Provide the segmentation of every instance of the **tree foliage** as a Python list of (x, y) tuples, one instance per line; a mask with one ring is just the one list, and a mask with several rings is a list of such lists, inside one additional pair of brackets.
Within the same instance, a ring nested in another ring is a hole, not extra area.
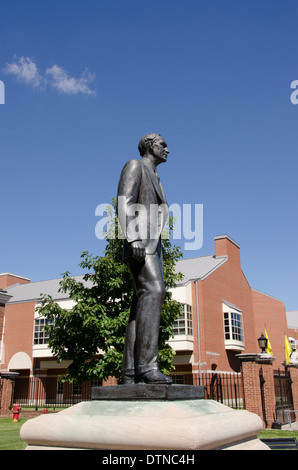
[[(79, 383), (88, 380), (105, 380), (111, 375), (119, 379), (121, 368), (126, 328), (128, 320), (133, 291), (131, 278), (128, 268), (122, 263), (122, 247), (123, 241), (117, 236), (119, 228), (115, 212), (110, 205), (107, 209), (109, 213), (109, 221), (105, 235), (107, 242), (103, 257), (91, 256), (87, 251), (81, 254), (82, 261), (78, 265), (87, 271), (81, 283), (67, 272), (63, 275), (59, 290), (66, 293), (75, 303), (71, 310), (62, 309), (49, 295), (42, 296), (39, 314), (48, 319), (49, 345), (58, 361), (68, 360), (72, 361), (63, 379)], [(167, 294), (162, 310), (159, 343), (159, 366), (161, 371), (166, 374), (173, 370), (173, 360), (174, 352), (167, 342), (173, 335), (173, 323), (176, 318), (181, 315), (181, 305), (173, 299), (169, 289), (174, 287), (177, 281), (182, 279), (182, 275), (175, 272), (175, 264), (182, 255), (180, 248), (172, 245), (169, 238), (163, 240), (164, 248), (163, 256), (164, 264), (164, 275)], [(169, 219), (168, 233), (173, 231), (173, 220)]]

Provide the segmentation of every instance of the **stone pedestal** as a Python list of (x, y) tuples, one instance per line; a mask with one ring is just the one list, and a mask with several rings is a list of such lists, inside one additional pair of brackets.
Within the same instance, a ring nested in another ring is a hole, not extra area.
[[(21, 429), (21, 438), (28, 443), (27, 450), (74, 449), (131, 450), (177, 450), (184, 451), (194, 450), (227, 449), (246, 450), (269, 449), (256, 437), (262, 428), (262, 421), (257, 415), (244, 411), (237, 411), (211, 400), (205, 400), (201, 398), (194, 398), (195, 395), (202, 397), (202, 387), (182, 386), (179, 391), (179, 385), (162, 386), (134, 385), (99, 388), (94, 389), (91, 396), (99, 398), (89, 402), (82, 402), (57, 414), (44, 415), (26, 422)], [(112, 389), (109, 395), (108, 388)]]
[(104, 387), (93, 387), (91, 391), (91, 400), (122, 400), (126, 401), (139, 400), (144, 401), (151, 400), (162, 401), (167, 400), (171, 401), (176, 400), (185, 400), (204, 399), (204, 387), (200, 386), (185, 385), (143, 384), (127, 384), (127, 385)]

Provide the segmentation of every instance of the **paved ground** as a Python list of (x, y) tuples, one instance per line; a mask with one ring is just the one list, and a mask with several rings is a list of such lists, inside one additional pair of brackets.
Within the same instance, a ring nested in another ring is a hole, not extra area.
[(297, 421), (292, 423), (290, 424), (292, 425), (287, 424), (282, 426), (282, 430), (289, 430), (298, 431), (298, 423)]

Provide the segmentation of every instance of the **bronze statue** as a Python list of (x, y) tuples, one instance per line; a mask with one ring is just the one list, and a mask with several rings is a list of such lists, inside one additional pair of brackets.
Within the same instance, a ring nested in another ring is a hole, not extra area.
[(124, 235), (123, 260), (127, 265), (132, 276), (134, 291), (129, 320), (126, 333), (122, 372), (122, 383), (156, 383), (168, 384), (172, 383), (171, 379), (160, 372), (157, 365), (158, 344), (161, 310), (165, 297), (165, 290), (163, 272), (161, 234), (168, 215), (168, 207), (165, 195), (156, 169), (159, 164), (166, 162), (169, 151), (165, 141), (159, 134), (147, 134), (140, 140), (138, 148), (142, 158), (138, 160), (129, 160), (123, 168), (118, 186), (117, 211), (120, 224)]

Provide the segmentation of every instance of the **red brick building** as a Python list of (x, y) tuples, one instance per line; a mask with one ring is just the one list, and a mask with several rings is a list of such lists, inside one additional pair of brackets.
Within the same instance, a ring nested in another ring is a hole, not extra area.
[[(188, 350), (188, 354), (178, 345), (181, 341), (177, 335), (171, 343), (177, 352), (175, 360), (177, 372), (185, 370), (187, 362), (189, 372), (196, 373), (201, 370), (233, 371), (238, 372), (240, 368), (240, 363), (237, 355), (243, 352), (248, 353), (255, 353), (260, 352), (257, 339), (264, 330), (265, 324), (273, 350), (276, 368), (281, 367), (281, 363), (285, 360), (284, 345), (284, 333), (292, 337), (295, 333), (287, 327), (286, 313), (284, 303), (276, 298), (253, 289), (249, 284), (241, 268), (240, 251), (239, 245), (228, 236), (215, 237), (215, 256), (210, 256), (179, 261), (176, 268), (184, 274), (183, 286), (178, 286), (173, 292), (174, 297), (183, 303), (183, 293), (188, 290), (188, 297), (191, 303), (193, 326), (193, 339), (188, 336), (188, 343), (184, 343)], [(181, 359), (185, 358), (189, 357), (188, 361)], [(198, 342), (198, 330), (200, 339)]]
[[(276, 368), (280, 367), (285, 358), (284, 349), (284, 332), (291, 337), (296, 334), (287, 327), (285, 307), (282, 301), (253, 289), (249, 284), (241, 268), (240, 246), (228, 236), (224, 235), (215, 237), (215, 255), (181, 260), (177, 264), (177, 270), (184, 274), (184, 279), (173, 291), (173, 297), (182, 304), (182, 315), (174, 324), (175, 337), (170, 342), (176, 353), (174, 364), (176, 368), (175, 374), (181, 377), (188, 375), (198, 376), (202, 371), (240, 371), (240, 362), (237, 356), (241, 353), (259, 353), (259, 349), (257, 340), (264, 329), (265, 324), (273, 350)], [(1, 371), (18, 371), (21, 376), (56, 377), (62, 374), (68, 365), (67, 360), (58, 365), (47, 345), (47, 337), (43, 329), (45, 319), (38, 317), (36, 310), (41, 294), (50, 294), (64, 308), (72, 308), (73, 302), (63, 293), (59, 293), (59, 279), (31, 283), (29, 278), (7, 273), (0, 274), (0, 332)]]

